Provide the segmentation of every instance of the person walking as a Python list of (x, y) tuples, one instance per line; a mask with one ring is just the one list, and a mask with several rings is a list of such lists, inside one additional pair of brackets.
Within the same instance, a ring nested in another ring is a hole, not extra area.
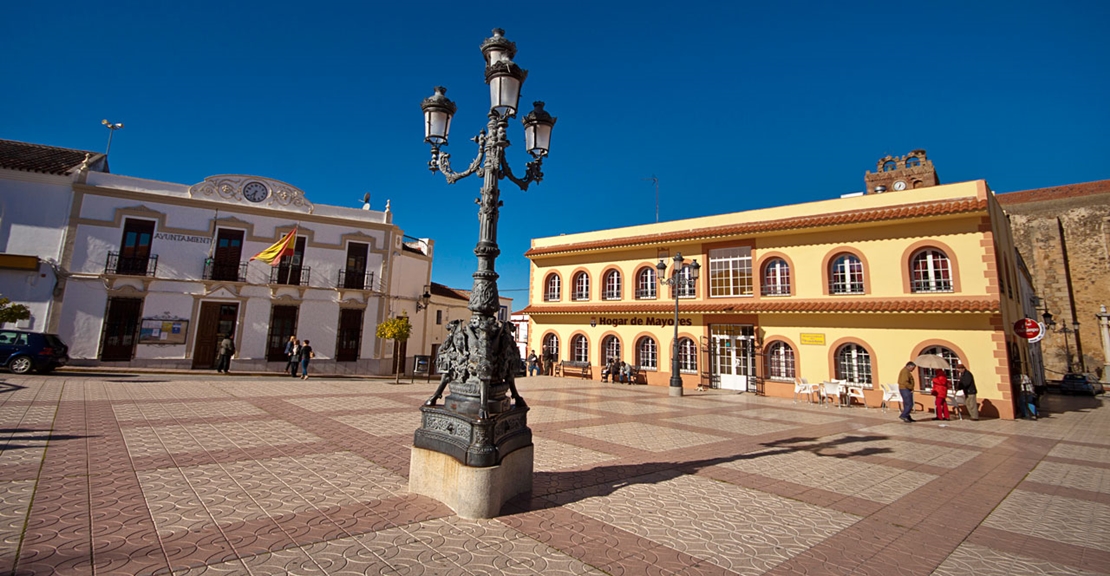
[(284, 352), (287, 359), (287, 363), (284, 370), (295, 375), (297, 360), (295, 359), (298, 346), (298, 342), (295, 335), (290, 335), (288, 340), (285, 345)]
[(302, 371), (301, 379), (308, 379), (308, 369), (310, 361), (315, 356), (309, 340), (304, 340), (299, 352)]
[(910, 415), (914, 405), (914, 400), (915, 380), (912, 372), (916, 369), (916, 364), (911, 361), (906, 364), (903, 369), (899, 372), (898, 379), (899, 392), (901, 396), (903, 408), (899, 418), (903, 421), (909, 423), (915, 422)]
[(220, 335), (220, 339), (217, 350), (217, 360), (216, 367), (217, 373), (223, 373), (227, 375), (231, 357), (235, 351), (234, 343), (228, 335)]
[(527, 358), (528, 373), (530, 377), (535, 376), (538, 371), (539, 373), (538, 358), (533, 349)]
[(967, 408), (969, 416), (972, 421), (979, 421), (977, 401), (977, 390), (973, 374), (967, 369), (965, 363), (959, 362), (956, 367), (960, 372), (959, 378), (956, 384), (956, 389), (965, 393), (965, 404)]
[(935, 396), (935, 420), (950, 420), (950, 416), (947, 403), (947, 398), (949, 382), (945, 373), (943, 370), (937, 370), (936, 374), (932, 380), (932, 390), (931, 394)]

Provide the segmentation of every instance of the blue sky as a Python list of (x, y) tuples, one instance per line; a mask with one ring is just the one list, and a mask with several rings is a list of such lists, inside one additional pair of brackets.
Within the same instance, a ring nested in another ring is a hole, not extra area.
[[(468, 289), (475, 264), (477, 178), (450, 185), (428, 171), (419, 102), (441, 84), (458, 106), (449, 151), (460, 170), (476, 152), (470, 138), (484, 127), (488, 97), (479, 45), (498, 26), (518, 45), (517, 63), (529, 70), (521, 105), (541, 99), (558, 119), (543, 182), (522, 193), (503, 180), (499, 243), (500, 290), (520, 309), (527, 303), (528, 261), (523, 257), (531, 238), (653, 222), (657, 211), (652, 176), (658, 177), (661, 221), (824, 199), (863, 189), (863, 176), (881, 156), (925, 148), (943, 183), (983, 178), (1001, 192), (1110, 178), (1110, 1), (1025, 2), (510, 2), (499, 16), (488, 2), (10, 2), (0, 10), (0, 38), (6, 54), (0, 68), (7, 85), (0, 92), (0, 138), (103, 152), (108, 137), (100, 119), (126, 123), (113, 139), (110, 162), (114, 173), (187, 184), (221, 173), (255, 174), (284, 181), (303, 189), (312, 202), (356, 207), (366, 191), (377, 210), (390, 198), (396, 223), (409, 235), (436, 239), (435, 282)], [(523, 173), (523, 133), (514, 126), (509, 162)]]

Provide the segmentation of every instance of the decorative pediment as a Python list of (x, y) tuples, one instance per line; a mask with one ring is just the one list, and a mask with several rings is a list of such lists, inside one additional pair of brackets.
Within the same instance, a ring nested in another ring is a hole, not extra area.
[(189, 188), (190, 197), (220, 200), (246, 205), (252, 205), (267, 208), (292, 210), (311, 214), (314, 210), (313, 204), (307, 200), (303, 191), (289, 184), (272, 179), (248, 175), (218, 175), (209, 177)]
[(238, 294), (236, 293), (228, 287), (223, 285), (218, 285), (206, 294), (206, 298), (215, 298), (234, 299), (238, 298)]

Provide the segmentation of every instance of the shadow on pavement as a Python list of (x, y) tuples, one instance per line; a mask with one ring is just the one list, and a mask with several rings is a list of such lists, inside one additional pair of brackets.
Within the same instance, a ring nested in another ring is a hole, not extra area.
[(3, 428), (0, 433), (9, 437), (0, 440), (0, 451), (28, 448), (43, 448), (42, 444), (30, 444), (37, 443), (90, 438), (91, 436), (63, 434), (52, 434), (50, 430), (43, 429)]
[[(696, 473), (703, 469), (726, 463), (799, 452), (809, 452), (822, 457), (849, 458), (891, 453), (892, 449), (863, 446), (851, 451), (834, 450), (839, 448), (888, 439), (886, 435), (850, 435), (822, 442), (816, 437), (795, 437), (761, 443), (766, 449), (720, 457), (684, 462), (667, 461), (625, 465), (600, 466), (584, 470), (535, 472), (533, 479), (533, 492), (510, 500), (502, 512), (515, 513), (563, 505), (587, 498), (610, 495), (618, 489), (634, 484), (653, 484)], [(541, 497), (560, 493), (557, 504)], [(574, 490), (581, 490), (567, 500), (568, 493)], [(590, 483), (600, 477), (600, 482)]]

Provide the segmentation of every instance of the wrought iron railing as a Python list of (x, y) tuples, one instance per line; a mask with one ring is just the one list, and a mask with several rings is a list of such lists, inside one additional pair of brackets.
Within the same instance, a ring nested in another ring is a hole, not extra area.
[(374, 290), (374, 273), (371, 271), (367, 271), (356, 269), (339, 269), (336, 288), (368, 290)]
[(310, 267), (306, 266), (280, 265), (271, 269), (269, 284), (279, 284), (305, 286), (309, 285), (310, 275)]
[(642, 300), (652, 300), (657, 299), (657, 292), (654, 288), (648, 289), (641, 288), (636, 290), (636, 298)]
[(145, 257), (121, 257), (118, 252), (109, 252), (108, 255), (105, 268), (105, 274), (113, 274), (154, 277), (156, 274), (158, 255), (152, 255)]
[(204, 266), (202, 278), (206, 280), (246, 282), (246, 278), (248, 266), (248, 262), (225, 262), (217, 261), (212, 258), (206, 258), (204, 262)]

